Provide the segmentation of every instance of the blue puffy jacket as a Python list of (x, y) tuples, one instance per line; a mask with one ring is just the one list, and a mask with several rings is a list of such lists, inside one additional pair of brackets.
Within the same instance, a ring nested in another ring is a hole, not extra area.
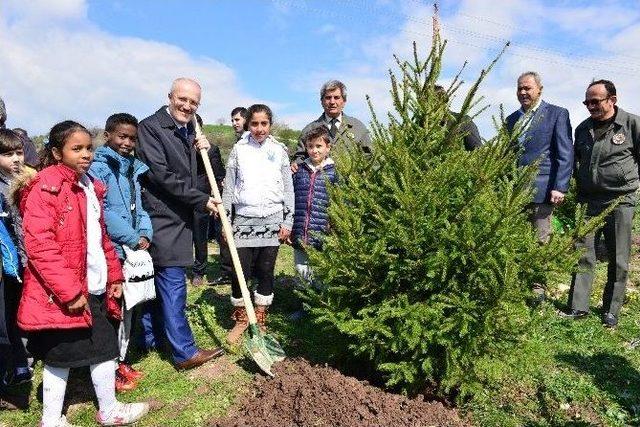
[(20, 270), (21, 266), (16, 245), (9, 231), (10, 226), (4, 222), (7, 217), (8, 219), (7, 204), (4, 195), (0, 195), (0, 216), (3, 220), (0, 220), (0, 250), (2, 258), (2, 272), (5, 274), (13, 277), (20, 281)]
[(145, 237), (151, 242), (153, 233), (150, 219), (141, 202), (141, 190), (139, 177), (148, 171), (148, 167), (141, 161), (133, 157), (126, 157), (122, 156), (112, 149), (106, 146), (102, 146), (95, 151), (94, 160), (88, 173), (96, 179), (103, 182), (107, 190), (104, 201), (104, 214), (107, 233), (112, 241), (120, 258), (124, 259), (124, 251), (121, 245), (126, 245), (132, 248), (136, 247), (141, 237)]
[(328, 233), (329, 225), (328, 210), (329, 198), (327, 187), (337, 182), (337, 175), (333, 159), (327, 158), (319, 170), (315, 171), (308, 161), (303, 162), (293, 177), (293, 181), (295, 197), (295, 210), (292, 234), (292, 240), (295, 247), (300, 247), (309, 244), (319, 249), (321, 245), (321, 233)]

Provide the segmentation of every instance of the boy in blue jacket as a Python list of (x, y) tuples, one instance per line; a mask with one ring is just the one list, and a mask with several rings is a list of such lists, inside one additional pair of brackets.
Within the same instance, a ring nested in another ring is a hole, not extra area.
[[(319, 124), (306, 131), (302, 137), (308, 156), (295, 173), (293, 179), (295, 198), (295, 207), (294, 220), (291, 238), (294, 249), (294, 261), (296, 270), (306, 284), (314, 285), (313, 277), (305, 247), (309, 245), (320, 250), (322, 234), (326, 234), (329, 229), (328, 207), (329, 203), (328, 186), (337, 183), (337, 176), (334, 161), (329, 157), (331, 142), (329, 131), (324, 124)], [(304, 316), (304, 311), (298, 311), (292, 314), (293, 320)]]
[(2, 260), (0, 272), (0, 298), (2, 302), (3, 308), (0, 312), (0, 374), (1, 380), (0, 389), (6, 386), (18, 385), (30, 381), (32, 376), (28, 361), (28, 356), (22, 335), (18, 327), (16, 318), (18, 306), (22, 291), (22, 274), (23, 264), (26, 260), (21, 259), (18, 252), (22, 238), (20, 217), (16, 210), (9, 204), (9, 188), (14, 179), (23, 171), (24, 163), (23, 141), (18, 134), (8, 129), (0, 129), (0, 245)]
[[(152, 239), (152, 227), (150, 217), (143, 207), (141, 197), (140, 176), (148, 171), (148, 167), (133, 156), (137, 138), (138, 121), (134, 116), (124, 113), (110, 115), (106, 122), (104, 135), (105, 145), (96, 149), (93, 162), (88, 173), (105, 184), (107, 191), (104, 201), (104, 214), (107, 233), (113, 242), (120, 259), (124, 261), (125, 255), (123, 247), (125, 245), (132, 249), (148, 249)], [(143, 376), (127, 364), (121, 348), (121, 357), (116, 374), (116, 390), (121, 391), (130, 390), (136, 387), (136, 381)], [(132, 310), (126, 309), (122, 315), (129, 318), (123, 320), (127, 326), (131, 325)], [(130, 330), (125, 332), (125, 336), (129, 335)]]

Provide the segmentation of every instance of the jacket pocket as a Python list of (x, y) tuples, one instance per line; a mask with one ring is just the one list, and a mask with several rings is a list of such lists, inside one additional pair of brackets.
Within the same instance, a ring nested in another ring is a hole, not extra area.
[(627, 180), (624, 168), (620, 163), (615, 163), (608, 167), (598, 167), (598, 180), (601, 187), (606, 190), (619, 188), (627, 183)]

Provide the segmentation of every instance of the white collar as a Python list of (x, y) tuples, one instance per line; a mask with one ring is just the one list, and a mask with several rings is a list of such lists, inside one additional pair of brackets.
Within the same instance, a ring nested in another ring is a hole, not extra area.
[(332, 158), (328, 156), (317, 166), (313, 165), (311, 159), (307, 157), (304, 162), (310, 167), (312, 171), (317, 171), (322, 170), (325, 166), (334, 164), (334, 162)]
[(272, 135), (268, 135), (261, 144), (260, 142), (259, 142), (253, 137), (249, 131), (247, 131), (247, 138), (248, 142), (259, 146), (264, 146), (270, 140), (271, 136)]
[(524, 115), (525, 114), (531, 115), (535, 114), (537, 110), (540, 106), (542, 102), (542, 98), (539, 98), (537, 103), (530, 108), (529, 110), (525, 111), (524, 110), (521, 106), (521, 109), (520, 109)]
[[(325, 123), (330, 126), (331, 122), (331, 120), (334, 120), (325, 113), (323, 113)], [(336, 126), (338, 126), (342, 123), (343, 119), (343, 113), (339, 113), (341, 114), (339, 116), (335, 118), (336, 122)]]
[(171, 114), (168, 105), (166, 108), (166, 111), (174, 122), (174, 123), (178, 129), (185, 128), (187, 128), (186, 124), (181, 124), (177, 122)]

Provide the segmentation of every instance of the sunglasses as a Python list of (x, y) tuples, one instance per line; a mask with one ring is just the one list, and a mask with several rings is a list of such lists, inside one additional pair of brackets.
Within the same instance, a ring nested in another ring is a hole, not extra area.
[(588, 107), (591, 106), (596, 106), (600, 104), (602, 102), (610, 98), (611, 97), (605, 97), (607, 98), (597, 99), (589, 99), (582, 102), (583, 104), (584, 105)]

